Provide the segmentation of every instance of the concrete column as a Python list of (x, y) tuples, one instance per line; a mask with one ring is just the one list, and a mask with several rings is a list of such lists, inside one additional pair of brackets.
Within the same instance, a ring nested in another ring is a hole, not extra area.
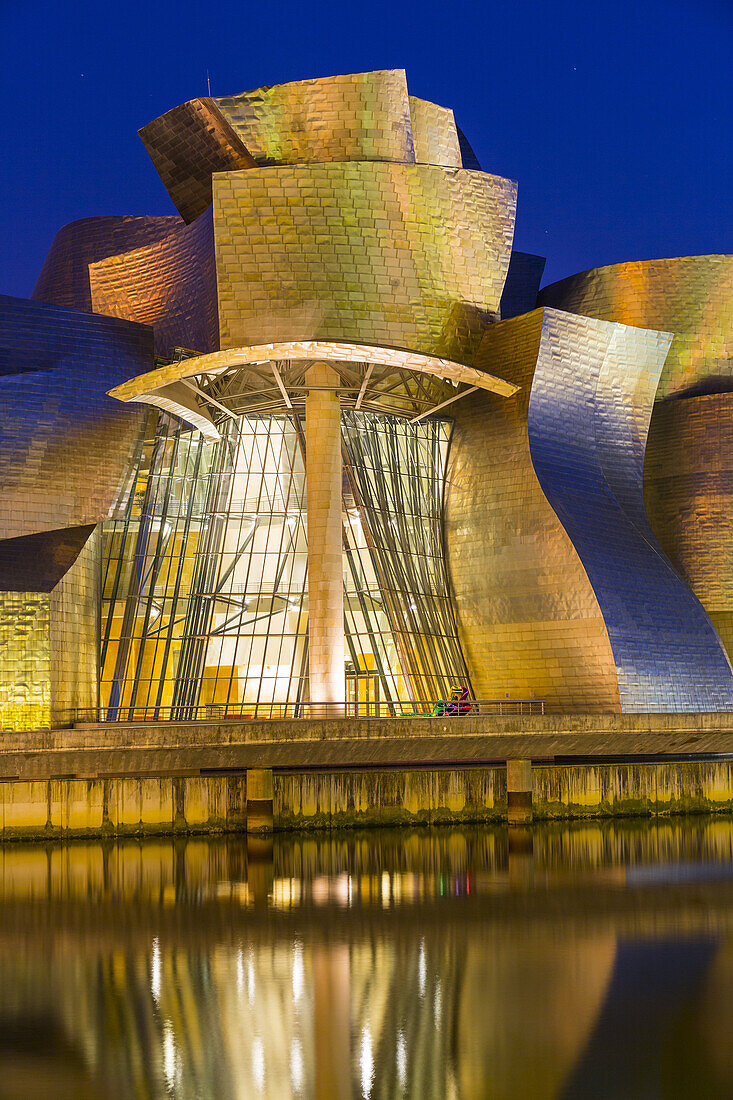
[(530, 759), (507, 760), (507, 817), (509, 825), (523, 825), (532, 822), (532, 767)]
[[(315, 363), (307, 369), (305, 377), (308, 387), (305, 422), (309, 617), (309, 675), (311, 703), (341, 703), (345, 698), (344, 631), (342, 546), (342, 471), (339, 384), (338, 373), (326, 363)], [(335, 708), (324, 708), (323, 715), (336, 714)]]
[(271, 769), (265, 768), (253, 768), (247, 770), (246, 789), (246, 827), (247, 833), (263, 835), (271, 834), (273, 829), (273, 774)]

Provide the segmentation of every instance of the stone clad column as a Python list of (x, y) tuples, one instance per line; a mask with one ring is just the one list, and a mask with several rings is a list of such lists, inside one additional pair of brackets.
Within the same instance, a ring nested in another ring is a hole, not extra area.
[[(339, 703), (345, 699), (344, 632), (342, 545), (342, 470), (339, 385), (339, 375), (326, 363), (314, 363), (306, 372), (307, 397), (305, 423), (309, 617), (309, 666), (310, 698), (312, 703)], [(336, 714), (335, 708), (328, 708), (323, 715)]]

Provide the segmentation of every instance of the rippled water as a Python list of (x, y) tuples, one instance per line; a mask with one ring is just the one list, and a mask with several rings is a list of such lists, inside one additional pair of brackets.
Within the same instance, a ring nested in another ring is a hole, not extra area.
[(733, 1096), (733, 821), (715, 817), (645, 822), (549, 826), (515, 834), (499, 827), (282, 836), (269, 845), (237, 839), (8, 846), (0, 849), (0, 1097), (147, 1098), (371, 1097), (478, 1098)]

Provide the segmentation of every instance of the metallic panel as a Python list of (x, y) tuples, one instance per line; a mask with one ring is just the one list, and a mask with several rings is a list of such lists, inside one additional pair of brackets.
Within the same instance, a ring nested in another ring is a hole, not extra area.
[(635, 711), (733, 710), (733, 677), (716, 635), (701, 606), (665, 558), (645, 517), (642, 489), (644, 451), (655, 389), (671, 336), (545, 310), (499, 324), (487, 334), (479, 358), (488, 367), (500, 363), (510, 378), (524, 386), (510, 401), (471, 397), (456, 410), (456, 432), (447, 499), (447, 542), (461, 635), (477, 693), (543, 695), (554, 708)]
[(536, 308), (539, 289), (546, 262), (546, 258), (513, 250), (511, 254), (507, 275), (500, 302), (500, 313), (502, 320), (530, 312)]
[(93, 525), (64, 528), (58, 531), (46, 531), (36, 534), (0, 540), (0, 591), (23, 591), (50, 592), (73, 565), (95, 529)]
[(415, 162), (405, 70), (385, 70), (299, 81), (260, 88), (215, 100), (216, 105), (259, 165), (288, 164), (331, 161), (376, 160)]
[(0, 596), (0, 731), (11, 731), (50, 728), (50, 595), (31, 592), (2, 592)]
[(461, 152), (453, 110), (410, 95), (409, 102), (414, 148), (414, 158), (417, 163), (459, 168), (463, 167)]
[(219, 347), (216, 295), (216, 278), (211, 211), (207, 211), (189, 226), (179, 226), (155, 244), (134, 250), (91, 264), (89, 270), (93, 307), (95, 312), (153, 326), (155, 331), (155, 347), (159, 354), (170, 353), (176, 345), (207, 353)]
[(101, 528), (100, 524), (92, 532), (74, 563), (53, 590), (50, 599), (50, 722), (52, 727), (68, 726), (74, 721), (76, 709), (97, 707), (100, 675), (99, 648), (99, 613), (101, 598), (100, 584)]
[(733, 255), (709, 255), (624, 263), (590, 270), (545, 287), (539, 295), (539, 304), (553, 306), (579, 314), (637, 326), (673, 332), (675, 336), (660, 380), (657, 399), (686, 393), (733, 389)]
[(208, 97), (201, 97), (189, 101), (168, 111), (138, 131), (140, 137), (175, 206), (187, 223), (194, 221), (210, 206), (212, 199), (211, 177), (213, 172), (244, 169), (255, 166), (255, 162), (232, 127), (222, 116), (214, 101)]
[(460, 127), (456, 126), (463, 167), (470, 170), (482, 171), (482, 166), (471, 145), (466, 136)]
[(177, 215), (138, 215), (93, 217), (79, 220), (62, 227), (54, 236), (31, 297), (34, 300), (92, 313), (93, 309), (89, 277), (89, 264), (157, 242), (183, 224)]
[(675, 335), (659, 384), (650, 433), (644, 479), (649, 519), (667, 554), (691, 586), (720, 632), (730, 657), (733, 653), (733, 625), (730, 593), (733, 588), (733, 487), (730, 476), (730, 402), (723, 394), (733, 391), (733, 256), (715, 255), (656, 260), (615, 265), (582, 273), (542, 289), (540, 300), (578, 313), (673, 331)]
[(497, 316), (511, 249), (516, 205), (516, 185), (509, 180), (462, 170), (413, 165), (348, 163), (218, 174), (214, 187), (214, 215), (222, 347), (299, 340), (331, 340), (392, 346), (469, 362), (487, 320)]
[(703, 604), (725, 645), (729, 658), (733, 661), (733, 393), (722, 393), (663, 402), (656, 404), (650, 430), (644, 472), (645, 503), (652, 526), (666, 552)]
[(620, 711), (620, 702), (614, 659), (604, 621), (587, 574), (567, 534), (544, 495), (533, 469), (527, 429), (528, 404), (544, 327), (542, 310), (493, 326), (483, 348), (483, 360), (522, 388), (508, 400), (478, 392), (453, 406), (455, 422), (446, 482), (445, 530), (448, 564), (461, 641), (477, 698), (542, 698), (554, 710)]
[[(140, 411), (128, 409), (108, 397), (105, 391), (153, 364), (152, 331), (120, 320), (91, 316), (44, 304), (0, 296), (0, 351), (6, 370), (0, 381), (2, 407), (0, 443), (0, 540), (95, 523), (106, 516), (122, 492), (141, 430)], [(22, 370), (12, 373), (15, 364)]]
[(0, 396), (4, 397), (0, 438), (0, 587), (5, 590), (0, 597), (0, 728), (43, 728), (71, 722), (74, 708), (96, 706), (98, 678), (99, 559), (95, 523), (106, 516), (123, 493), (140, 435), (141, 416), (106, 397), (105, 389), (153, 362), (152, 333), (149, 329), (35, 302), (3, 297), (0, 301)]
[(623, 712), (733, 710), (733, 674), (715, 631), (701, 605), (662, 552), (645, 515), (642, 477), (648, 428), (656, 389), (672, 335), (547, 310), (543, 310), (543, 333), (528, 411), (528, 429), (532, 461), (540, 484), (578, 552), (603, 613), (616, 664)]

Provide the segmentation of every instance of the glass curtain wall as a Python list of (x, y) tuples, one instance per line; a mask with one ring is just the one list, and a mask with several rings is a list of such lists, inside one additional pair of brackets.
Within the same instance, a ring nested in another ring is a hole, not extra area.
[(231, 709), (302, 700), (307, 680), (307, 624), (304, 462), (295, 424), (286, 418), (245, 418), (222, 422), (220, 443), (207, 442), (191, 428), (164, 414), (143, 446), (135, 490), (124, 513), (104, 526), (103, 577), (102, 695), (110, 719), (143, 713), (147, 716), (200, 717)]
[(346, 632), (357, 675), (359, 698), (382, 689), (387, 699), (443, 699), (454, 685), (470, 685), (458, 638), (450, 596), (443, 549), (443, 494), (451, 421), (431, 419), (415, 424), (397, 417), (343, 410), (342, 433), (344, 448), (344, 544), (349, 566), (345, 587)]
[[(304, 437), (297, 415), (229, 418), (218, 425), (223, 438), (214, 444), (169, 415), (150, 416), (131, 493), (103, 529), (102, 698), (109, 719), (219, 716), (229, 712), (264, 716), (295, 713), (308, 696), (307, 637), (307, 566)], [(450, 605), (441, 545), (442, 493), (450, 424), (436, 420), (417, 425), (375, 414), (345, 413), (344, 418), (344, 567), (348, 697), (355, 701), (440, 698), (456, 683), (468, 683)]]

